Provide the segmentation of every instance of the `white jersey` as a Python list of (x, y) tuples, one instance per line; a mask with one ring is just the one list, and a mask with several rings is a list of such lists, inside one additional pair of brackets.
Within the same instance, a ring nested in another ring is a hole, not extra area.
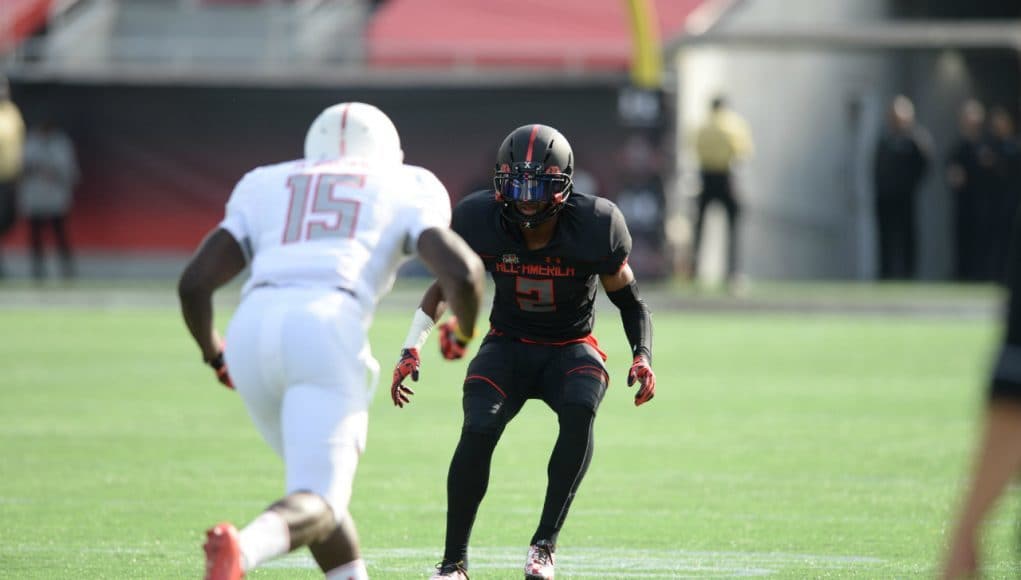
[(379, 300), (392, 287), (398, 266), (414, 254), (419, 236), (425, 229), (449, 226), (451, 214), (449, 194), (439, 180), (427, 169), (408, 165), (371, 166), (360, 160), (344, 159), (315, 165), (297, 161), (257, 168), (244, 176), (236, 186), (227, 205), (226, 216), (219, 226), (234, 235), (248, 256), (252, 273), (243, 293), (260, 286), (335, 288), (352, 292), (369, 314)]

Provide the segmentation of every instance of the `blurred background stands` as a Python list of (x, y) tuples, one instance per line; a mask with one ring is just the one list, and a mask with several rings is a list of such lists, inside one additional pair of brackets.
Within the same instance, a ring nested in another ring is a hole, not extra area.
[[(756, 137), (758, 154), (735, 172), (746, 186), (740, 238), (741, 273), (758, 280), (872, 280), (879, 274), (870, 162), (888, 101), (899, 93), (914, 101), (918, 121), (932, 132), (934, 166), (949, 158), (960, 104), (972, 97), (1017, 119), (1021, 100), (1021, 4), (1006, 0), (785, 1), (783, 13), (769, 0), (647, 0), (657, 18), (651, 31), (662, 58), (662, 79), (647, 98), (631, 90), (634, 43), (625, 0), (489, 3), (466, 0), (290, 0), (5, 0), (0, 6), (0, 65), (12, 81), (12, 96), (31, 125), (52, 111), (80, 148), (82, 178), (69, 224), (86, 277), (93, 257), (182, 259), (219, 215), (233, 183), (247, 167), (300, 154), (300, 130), (326, 103), (356, 99), (372, 101), (391, 114), (402, 130), (408, 161), (431, 168), (457, 196), (490, 172), (491, 145), (511, 127), (534, 121), (555, 124), (576, 144), (579, 160), (604, 196), (620, 201), (638, 235), (634, 265), (646, 275), (669, 276), (690, 267), (699, 172), (689, 134), (705, 117), (705, 104), (714, 94), (727, 94)], [(928, 170), (919, 183), (917, 278), (944, 281), (955, 277), (955, 201), (942, 171)], [(699, 271), (705, 283), (723, 277), (727, 243), (721, 216), (709, 210)], [(638, 134), (655, 151), (655, 172), (647, 178), (630, 174), (621, 155)], [(654, 125), (636, 128), (625, 120), (649, 109), (656, 109)], [(13, 257), (25, 249), (17, 230), (5, 238)], [(523, 28), (522, 15), (542, 14)]]

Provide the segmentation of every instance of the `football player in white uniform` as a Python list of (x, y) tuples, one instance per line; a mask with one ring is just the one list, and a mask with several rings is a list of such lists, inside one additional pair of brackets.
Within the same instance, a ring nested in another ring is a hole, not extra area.
[[(429, 170), (404, 164), (398, 133), (389, 118), (375, 107), (361, 103), (343, 103), (325, 109), (308, 129), (303, 160), (256, 168), (241, 179), (231, 195), (223, 221), (204, 240), (178, 281), (183, 317), (204, 358), (224, 385), (237, 390), (260, 434), (285, 462), (287, 494), (239, 531), (227, 521), (208, 529), (205, 547), (207, 580), (232, 580), (270, 559), (307, 545), (328, 579), (363, 579), (368, 577), (348, 508), (357, 461), (365, 446), (368, 407), (379, 371), (365, 336), (378, 301), (392, 286), (398, 266), (415, 253), (439, 279), (449, 303), (468, 337), (474, 327), (483, 285), (483, 264), (461, 238), (450, 230), (450, 201), (446, 189)], [(212, 293), (249, 265), (251, 274), (227, 331), (226, 350), (213, 325)]]

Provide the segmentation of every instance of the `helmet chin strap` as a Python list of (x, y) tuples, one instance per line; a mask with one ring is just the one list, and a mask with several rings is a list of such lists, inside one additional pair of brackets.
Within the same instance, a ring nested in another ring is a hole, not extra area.
[(513, 223), (517, 224), (526, 229), (532, 229), (553, 218), (566, 204), (566, 201), (556, 204), (551, 204), (540, 212), (532, 215), (527, 215), (522, 213), (515, 207), (514, 202), (508, 201), (504, 202), (503, 207), (503, 216)]

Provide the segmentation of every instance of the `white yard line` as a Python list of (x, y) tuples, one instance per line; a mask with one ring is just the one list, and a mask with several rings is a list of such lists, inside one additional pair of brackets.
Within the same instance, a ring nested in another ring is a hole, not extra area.
[[(610, 570), (614, 578), (674, 578), (695, 577), (702, 578), (761, 577), (781, 572), (789, 566), (809, 564), (816, 569), (838, 570), (880, 564), (885, 561), (875, 557), (772, 552), (704, 551), (682, 550), (624, 550), (616, 551), (599, 548), (569, 548), (559, 554), (558, 566), (573, 577), (605, 577)], [(380, 572), (405, 573), (416, 569), (424, 575), (431, 570), (429, 563), (439, 559), (441, 548), (426, 548), (365, 549), (364, 556), (371, 566), (374, 561), (387, 561), (387, 565), (374, 568)], [(479, 570), (514, 570), (523, 565), (526, 549), (522, 547), (481, 547), (471, 550), (472, 568)], [(308, 554), (298, 553), (264, 565), (273, 568), (315, 568), (315, 563)], [(394, 560), (409, 562), (406, 566), (394, 566)]]

